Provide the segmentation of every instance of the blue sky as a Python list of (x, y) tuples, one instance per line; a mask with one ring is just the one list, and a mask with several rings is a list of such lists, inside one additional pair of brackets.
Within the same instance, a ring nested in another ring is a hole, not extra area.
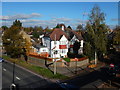
[(118, 24), (118, 2), (2, 2), (2, 19), (5, 19), (1, 22), (3, 22), (3, 26), (4, 25), (10, 26), (15, 19), (20, 19), (23, 24), (23, 26), (43, 26), (44, 28), (47, 26), (49, 26), (51, 28), (55, 27), (57, 23), (63, 23), (67, 26), (69, 25), (73, 28), (75, 29), (76, 28), (78, 24), (86, 23), (88, 19), (88, 15), (95, 4), (96, 4), (100, 7), (101, 11), (105, 13), (106, 15), (106, 24), (111, 26), (112, 27)]

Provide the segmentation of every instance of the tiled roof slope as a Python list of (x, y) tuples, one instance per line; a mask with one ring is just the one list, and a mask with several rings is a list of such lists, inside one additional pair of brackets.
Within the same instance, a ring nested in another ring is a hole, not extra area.
[(51, 40), (56, 41), (54, 40), (59, 41), (62, 35), (64, 35), (68, 40), (69, 38), (65, 32), (59, 28), (55, 28), (57, 29), (54, 29), (52, 33), (50, 35)]

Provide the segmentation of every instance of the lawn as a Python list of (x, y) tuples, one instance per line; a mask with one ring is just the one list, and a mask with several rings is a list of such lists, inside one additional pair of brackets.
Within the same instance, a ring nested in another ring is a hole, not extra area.
[(3, 56), (4, 59), (10, 61), (10, 62), (14, 62), (19, 65), (25, 68), (30, 70), (31, 71), (43, 76), (44, 77), (51, 79), (59, 79), (63, 80), (68, 78), (70, 78), (66, 76), (58, 73), (55, 75), (49, 70), (48, 69), (37, 66), (33, 65), (29, 63), (27, 63), (23, 60), (15, 59), (13, 59), (8, 56)]
[(63, 58), (66, 62), (70, 62), (70, 58)]

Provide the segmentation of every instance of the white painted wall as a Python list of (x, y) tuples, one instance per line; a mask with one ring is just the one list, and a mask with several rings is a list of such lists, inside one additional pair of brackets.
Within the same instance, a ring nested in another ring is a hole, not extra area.
[[(68, 49), (68, 42), (67, 38), (63, 35), (60, 40), (61, 41), (51, 41), (51, 57), (56, 58), (60, 58), (61, 56), (65, 57), (67, 55)], [(59, 49), (59, 45), (67, 45), (67, 49)], [(54, 50), (55, 52), (57, 49), (57, 54), (54, 54)], [(53, 50), (53, 48), (54, 48), (54, 49)]]
[(79, 41), (81, 42), (81, 46), (79, 47), (83, 47), (84, 40), (83, 42), (83, 40)]
[[(53, 58), (57, 58), (55, 57), (60, 58), (59, 51), (59, 41), (51, 41), (51, 57)], [(54, 50), (55, 52), (57, 50), (58, 53), (56, 54), (54, 54)]]
[(65, 36), (63, 35), (60, 40), (60, 45), (67, 45), (67, 49), (60, 49), (60, 56), (64, 56), (63, 57), (67, 56), (68, 49), (69, 45), (69, 42)]
[(38, 51), (38, 55), (39, 54), (43, 52), (45, 52), (49, 53), (49, 51), (47, 47), (42, 47), (44, 48), (40, 48)]

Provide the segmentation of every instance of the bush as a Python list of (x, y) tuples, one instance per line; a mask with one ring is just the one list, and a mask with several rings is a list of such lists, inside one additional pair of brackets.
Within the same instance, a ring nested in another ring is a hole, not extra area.
[(70, 52), (68, 52), (67, 55), (69, 58), (75, 58), (75, 54)]
[(70, 58), (63, 58), (66, 62), (70, 62)]
[(86, 56), (82, 54), (78, 54), (77, 56), (76, 54), (76, 58), (81, 58)]
[(74, 53), (68, 52), (67, 55), (69, 58), (76, 58), (74, 57), (79, 58), (85, 57), (85, 55), (83, 54), (79, 54), (75, 55)]

